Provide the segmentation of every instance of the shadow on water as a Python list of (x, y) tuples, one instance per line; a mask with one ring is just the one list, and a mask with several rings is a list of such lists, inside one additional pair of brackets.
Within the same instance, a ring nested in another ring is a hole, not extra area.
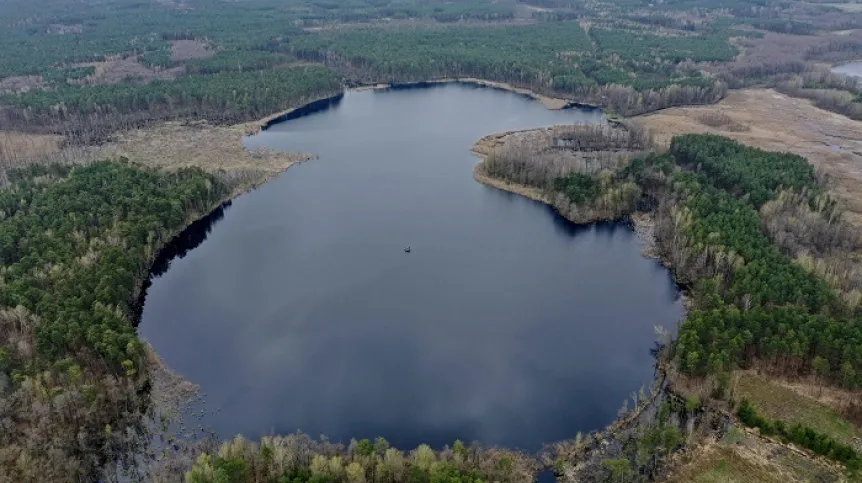
[[(535, 97), (529, 94), (512, 90), (507, 88), (473, 82), (455, 80), (457, 81), (445, 82), (423, 81), (419, 82), (395, 84), (391, 84), (384, 88), (378, 88), (373, 91), (379, 94), (394, 91), (425, 90), (435, 88), (444, 88), (448, 85), (454, 84), (464, 88), (479, 90), (488, 89), (506, 93), (533, 101)], [(576, 109), (591, 112), (601, 111), (602, 107), (570, 101), (559, 110)]]
[(295, 119), (337, 107), (342, 101), (344, 97), (343, 92), (334, 96), (318, 100), (305, 105), (283, 115), (268, 121), (263, 127), (263, 131), (276, 124)]
[[(614, 221), (604, 221), (582, 224), (573, 223), (562, 216), (555, 208), (548, 204), (533, 200), (525, 200), (540, 205), (547, 211), (553, 222), (554, 230), (560, 234), (572, 237), (595, 230), (597, 235), (610, 240), (622, 232), (632, 231), (633, 227), (630, 220), (626, 219)], [(504, 200), (508, 203), (519, 203), (525, 201), (524, 197), (518, 194), (486, 186), (486, 188), (499, 198)], [(658, 267), (665, 270), (659, 262)]]
[(232, 202), (228, 200), (216, 208), (207, 215), (195, 221), (172, 239), (160, 250), (151, 266), (148, 278), (142, 285), (141, 292), (133, 305), (133, 322), (135, 326), (139, 324), (148, 289), (152, 284), (152, 280), (166, 273), (175, 259), (182, 259), (192, 250), (201, 245), (206, 239), (215, 224), (224, 218), (225, 210), (231, 206)]

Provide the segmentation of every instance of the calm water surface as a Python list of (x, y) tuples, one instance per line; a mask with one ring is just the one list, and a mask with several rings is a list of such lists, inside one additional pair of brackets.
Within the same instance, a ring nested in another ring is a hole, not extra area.
[(247, 146), (318, 153), (321, 158), (290, 169), (286, 174), (232, 203), (201, 245), (175, 261), (149, 290), (140, 330), (171, 367), (202, 387), (211, 411), (203, 420), (225, 438), (240, 432), (248, 436), (300, 430), (339, 441), (381, 435), (403, 449), (424, 442), (440, 446), (458, 438), (536, 450), (542, 444), (607, 425), (627, 396), (652, 379), (653, 325), (675, 326), (682, 312), (676, 289), (665, 269), (641, 255), (641, 245), (631, 230), (619, 223), (576, 228), (543, 205), (478, 184), (470, 176), (476, 160), (468, 150), (477, 138), (493, 132), (564, 123), (601, 121), (598, 111), (547, 111), (537, 102), (509, 93), (457, 84), (424, 89), (347, 93), (337, 106), (276, 125), (247, 141)]
[(862, 61), (858, 61), (856, 62), (852, 62), (839, 65), (832, 68), (832, 72), (852, 76), (858, 77), (862, 77)]

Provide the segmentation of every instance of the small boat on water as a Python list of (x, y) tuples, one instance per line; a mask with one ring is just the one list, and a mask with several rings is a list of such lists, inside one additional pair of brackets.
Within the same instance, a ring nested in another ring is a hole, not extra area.
[(412, 247), (408, 246), (404, 248), (404, 252), (406, 253), (410, 253), (411, 252), (411, 248)]

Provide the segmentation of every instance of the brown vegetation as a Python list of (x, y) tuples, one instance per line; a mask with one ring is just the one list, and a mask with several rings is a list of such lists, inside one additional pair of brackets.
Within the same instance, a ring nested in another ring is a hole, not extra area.
[(742, 132), (750, 130), (749, 126), (734, 122), (732, 118), (726, 114), (721, 112), (706, 112), (697, 117), (700, 123), (713, 128), (721, 128), (724, 130), (734, 132)]
[(265, 148), (250, 150), (243, 148), (242, 139), (248, 129), (246, 125), (232, 126), (215, 126), (204, 121), (196, 122), (169, 122), (149, 128), (136, 130), (117, 135), (111, 142), (101, 146), (94, 158), (112, 158), (122, 156), (145, 165), (173, 170), (185, 167), (199, 167), (210, 172), (218, 173), (231, 185), (238, 185), (240, 192), (270, 179), (296, 163), (311, 159), (314, 155), (277, 152)]
[[(630, 130), (605, 124), (562, 126), (487, 136), (475, 144), (473, 151), (485, 158), (474, 170), (475, 180), (549, 204), (568, 220), (579, 223), (618, 218), (630, 209), (641, 195), (641, 189), (632, 183), (616, 183), (611, 176), (611, 171), (626, 164), (633, 158), (644, 153), (652, 143), (647, 133), (639, 129)], [(557, 181), (572, 174), (599, 175), (600, 193), (595, 199), (574, 200), (554, 189)]]
[[(825, 280), (842, 294), (845, 302), (851, 307), (857, 307), (862, 301), (862, 237), (857, 229), (841, 219), (841, 211), (834, 211), (828, 216), (821, 210), (813, 209), (806, 203), (805, 194), (784, 191), (774, 200), (768, 202), (761, 207), (760, 212), (764, 229), (775, 244), (799, 263)], [(816, 204), (824, 205), (830, 203), (829, 197), (821, 196), (815, 199)]]
[[(772, 151), (788, 151), (806, 157), (816, 169), (828, 176), (831, 189), (845, 205), (848, 211), (848, 221), (862, 227), (862, 146), (859, 142), (859, 134), (862, 130), (862, 123), (816, 107), (810, 101), (792, 98), (770, 89), (745, 89), (732, 91), (727, 97), (716, 105), (667, 109), (660, 112), (637, 117), (633, 121), (647, 128), (655, 137), (657, 142), (667, 145), (674, 135), (688, 133), (710, 133), (724, 135), (749, 145)], [(710, 127), (698, 121), (706, 113), (719, 113), (730, 118), (736, 123), (750, 127), (749, 131), (734, 131), (719, 127)]]
[(58, 152), (61, 148), (62, 136), (48, 135), (27, 134), (4, 131), (0, 131), (0, 167), (6, 167), (17, 166), (27, 164), (30, 160), (44, 158)]
[[(94, 369), (98, 364), (78, 364), (67, 358), (62, 372), (46, 371), (36, 376), (14, 382), (0, 371), (0, 481), (28, 482), (47, 481), (68, 481), (76, 475), (86, 474), (89, 468), (100, 467), (117, 455), (135, 447), (140, 441), (127, 437), (140, 429), (139, 407), (145, 407), (148, 395), (134, 380)], [(15, 351), (4, 355), (30, 360), (36, 357), (36, 328), (40, 323), (39, 318), (22, 307), (0, 310), (0, 344)]]
[(139, 62), (136, 57), (127, 57), (117, 56), (101, 62), (84, 63), (78, 65), (83, 67), (87, 66), (91, 66), (95, 68), (94, 74), (79, 81), (84, 84), (115, 84), (127, 81), (144, 82), (148, 82), (157, 79), (170, 79), (174, 78), (182, 72), (182, 67), (160, 70), (158, 71), (145, 66)]
[(168, 122), (117, 134), (108, 142), (98, 146), (79, 146), (66, 144), (63, 136), (28, 134), (0, 131), (0, 174), (7, 169), (22, 167), (32, 164), (68, 163), (85, 164), (100, 159), (124, 157), (146, 166), (172, 170), (188, 167), (198, 167), (218, 175), (230, 186), (235, 186), (235, 195), (271, 179), (297, 162), (313, 159), (315, 155), (289, 152), (279, 152), (264, 148), (249, 150), (243, 146), (243, 136), (257, 132), (271, 118), (284, 114), (279, 113), (259, 121), (231, 126), (216, 126), (205, 121), (191, 122)]
[(783, 445), (760, 438), (756, 435), (737, 429), (720, 441), (710, 440), (683, 454), (675, 463), (671, 474), (665, 479), (659, 480), (671, 483), (804, 483), (815, 481), (826, 483), (847, 481), (842, 470), (821, 460), (810, 459), (805, 455)]
[(211, 57), (215, 54), (208, 43), (197, 40), (175, 40), (171, 42), (171, 60), (174, 62), (180, 62), (197, 59), (201, 59)]
[(835, 387), (825, 387), (813, 377), (793, 381), (748, 371), (739, 376), (734, 395), (738, 400), (746, 399), (757, 407), (763, 414), (772, 419), (779, 419), (792, 423), (798, 423), (814, 428), (845, 444), (854, 444), (862, 435), (862, 429), (849, 422), (842, 416), (858, 402), (860, 392), (843, 390)]
[(480, 140), (474, 150), (486, 154), (483, 171), (494, 177), (544, 189), (550, 187), (555, 179), (573, 173), (594, 174), (604, 170), (613, 169), (625, 164), (632, 158), (645, 153), (652, 143), (647, 132), (640, 130), (630, 130), (605, 124), (601, 125), (580, 125), (562, 126), (509, 133), (503, 136), (495, 135)]
[(38, 89), (44, 87), (44, 81), (42, 76), (31, 75), (29, 76), (18, 76), (8, 77), (0, 80), (0, 93), (7, 92), (25, 92), (32, 89)]

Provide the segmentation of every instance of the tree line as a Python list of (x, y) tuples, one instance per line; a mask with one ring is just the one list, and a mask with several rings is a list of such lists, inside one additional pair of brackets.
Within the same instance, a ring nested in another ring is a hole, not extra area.
[[(800, 251), (816, 254), (855, 247), (859, 243), (851, 228), (843, 223), (837, 203), (826, 196), (807, 160), (794, 154), (768, 152), (746, 146), (724, 137), (711, 135), (675, 136), (667, 153), (634, 159), (621, 166), (610, 163), (586, 171), (576, 163), (562, 164), (546, 155), (547, 145), (533, 144), (514, 149), (505, 145), (487, 158), (483, 172), (493, 177), (538, 187), (564, 216), (577, 222), (619, 217), (640, 208), (654, 211), (656, 240), (663, 260), (672, 268), (678, 279), (693, 289), (695, 303), (681, 327), (672, 351), (680, 369), (689, 375), (706, 376), (756, 366), (790, 376), (812, 374), (817, 359), (824, 378), (849, 389), (862, 386), (862, 321), (848, 300), (815, 271), (793, 260)], [(591, 153), (582, 149), (577, 155), (579, 159)], [(606, 150), (615, 145), (607, 135)]]
[(783, 441), (793, 443), (830, 459), (840, 462), (853, 472), (857, 472), (862, 469), (862, 455), (852, 447), (841, 443), (827, 435), (807, 426), (800, 424), (787, 425), (784, 421), (778, 420), (771, 421), (760, 415), (755, 407), (747, 401), (742, 401), (737, 411), (737, 415), (745, 426), (758, 428), (762, 435), (779, 437)]
[(716, 136), (682, 136), (674, 140), (669, 155), (677, 165), (690, 169), (673, 175), (673, 206), (660, 216), (660, 238), (675, 270), (698, 286), (695, 291), (701, 296), (697, 309), (691, 312), (681, 327), (676, 352), (681, 368), (688, 373), (703, 375), (759, 364), (788, 375), (811, 374), (816, 358), (826, 361), (828, 379), (849, 388), (858, 387), (862, 381), (862, 325), (824, 280), (795, 262), (769, 240), (757, 208), (768, 200), (777, 198), (784, 189), (806, 192), (798, 201), (820, 210), (826, 219), (836, 220), (834, 203), (813, 203), (819, 195), (812, 169), (803, 158), (790, 154), (768, 153)]
[[(385, 439), (352, 441), (348, 446), (316, 441), (301, 433), (287, 436), (264, 437), (258, 444), (238, 437), (223, 444), (214, 451), (202, 453), (186, 472), (185, 481), (189, 483), (215, 483), (219, 482), (246, 483), (269, 481), (293, 483), (531, 483), (537, 463), (526, 455), (513, 451), (484, 448), (477, 444), (466, 445), (459, 440), (437, 451), (424, 444), (408, 452), (391, 447)], [(174, 481), (175, 475), (162, 475), (164, 480)]]
[(171, 173), (162, 173), (125, 163), (105, 161), (82, 167), (36, 166), (11, 173), (12, 185), (0, 192), (0, 260), (3, 266), (0, 287), (0, 412), (0, 420), (9, 422), (0, 433), (0, 479), (11, 481), (93, 481), (103, 466), (128, 457), (141, 446), (142, 418), (149, 406), (149, 386), (143, 348), (131, 323), (132, 307), (157, 249), (191, 220), (204, 214), (227, 197), (229, 190), (213, 176), (196, 169), (184, 169)]
[(363, 28), (338, 30), (296, 38), (286, 44), (286, 48), (300, 58), (330, 66), (358, 82), (412, 82), (444, 77), (475, 77), (507, 83), (541, 92), (599, 104), (624, 114), (635, 114), (674, 105), (715, 102), (723, 96), (726, 88), (721, 82), (703, 76), (698, 69), (685, 68), (685, 61), (719, 61), (732, 59), (736, 52), (723, 38), (704, 35), (685, 37), (671, 37), (614, 30), (591, 29), (589, 38), (577, 22), (557, 22), (548, 24), (487, 28)]
[(0, 96), (0, 102), (11, 107), (0, 111), (0, 124), (67, 135), (73, 140), (91, 141), (100, 139), (123, 126), (131, 127), (146, 122), (190, 117), (220, 123), (231, 123), (254, 119), (342, 91), (340, 79), (331, 71), (321, 66), (303, 66), (299, 67), (246, 72), (225, 70), (209, 75), (182, 77), (175, 80), (155, 81), (145, 84), (124, 83), (88, 86), (65, 86), (50, 90), (32, 91), (23, 94)]

